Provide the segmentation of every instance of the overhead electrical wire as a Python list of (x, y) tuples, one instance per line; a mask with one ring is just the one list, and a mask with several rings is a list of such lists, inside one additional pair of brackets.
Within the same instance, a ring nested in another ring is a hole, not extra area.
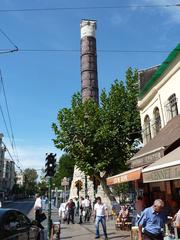
[[(1, 105), (0, 103), (0, 110), (2, 117), (4, 123), (8, 138), (9, 138), (9, 142), (10, 142), (12, 149), (13, 147), (13, 141), (12, 141), (10, 133), (7, 125), (5, 116), (3, 110), (2, 106)], [(0, 94), (2, 89), (3, 88), (1, 83), (0, 88)], [(1, 71), (0, 73), (1, 75)]]
[(4, 122), (7, 134), (12, 148), (13, 148), (13, 142), (11, 138), (10, 133), (8, 129), (8, 128), (5, 117), (3, 111), (1, 104), (0, 105), (0, 111), (3, 119), (3, 123)]
[[(22, 165), (20, 161), (19, 160), (18, 152), (17, 151), (16, 144), (13, 131), (12, 123), (11, 119), (10, 114), (8, 103), (5, 89), (4, 84), (4, 83), (1, 70), (0, 71), (0, 91), (3, 90), (3, 93), (5, 100), (6, 107), (8, 119), (10, 127), (10, 132), (9, 130), (7, 122), (1, 105), (0, 103), (0, 111), (3, 119), (4, 125), (5, 123), (5, 128), (9, 139), (12, 150), (17, 162)], [(14, 162), (15, 162), (11, 155), (9, 149), (8, 152), (10, 156), (13, 161)], [(11, 131), (11, 135), (10, 133)]]
[(59, 11), (76, 10), (86, 10), (111, 9), (126, 9), (131, 8), (129, 9), (136, 8), (165, 8), (176, 7), (180, 7), (180, 3), (175, 3), (177, 4), (164, 4), (146, 5), (129, 5), (111, 6), (90, 6), (86, 7), (81, 6), (79, 7), (59, 7), (41, 8), (31, 8), (13, 9), (0, 9), (0, 12), (4, 13), (19, 12), (31, 12), (48, 11)]
[(18, 47), (17, 46), (10, 38), (0, 27), (0, 32), (8, 41), (14, 48), (12, 49), (4, 49), (0, 50), (0, 54), (4, 54), (8, 53), (17, 52), (18, 51)]
[(5, 149), (9, 155), (9, 156), (11, 159), (11, 160), (22, 173), (22, 170), (18, 164), (16, 163), (11, 154), (5, 143), (2, 141), (3, 145), (4, 145)]
[[(30, 48), (18, 48), (17, 46), (4, 31), (0, 28), (0, 33), (13, 45), (14, 49), (0, 49), (0, 54), (5, 53), (19, 52), (24, 53), (32, 52), (47, 53), (80, 53), (80, 49), (48, 49)], [(102, 53), (166, 53), (170, 52), (166, 50), (136, 50), (130, 49), (132, 50), (124, 49), (97, 49), (97, 52)]]
[(10, 113), (7, 99), (5, 88), (3, 79), (1, 69), (0, 70), (0, 78), (1, 84), (3, 91), (5, 101), (7, 113), (9, 123), (10, 127), (12, 140), (13, 145), (12, 147), (14, 151), (15, 149), (15, 154), (18, 162), (19, 162), (19, 158), (18, 153), (16, 146), (16, 142), (15, 141), (13, 129), (12, 124)]
[[(167, 53), (170, 51), (166, 50), (132, 50), (134, 49), (130, 50), (114, 49), (97, 49), (97, 52), (102, 53)], [(31, 52), (48, 53), (76, 53), (80, 53), (80, 49), (34, 49), (28, 48), (30, 49), (19, 49), (18, 52), (21, 53)]]

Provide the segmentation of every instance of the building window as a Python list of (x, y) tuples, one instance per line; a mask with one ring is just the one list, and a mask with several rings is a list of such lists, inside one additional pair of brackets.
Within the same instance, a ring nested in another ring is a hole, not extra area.
[(146, 115), (146, 117), (144, 119), (144, 135), (146, 143), (151, 139), (151, 130), (150, 123), (150, 119), (148, 115)]
[(153, 112), (154, 116), (154, 122), (153, 127), (155, 136), (160, 130), (161, 128), (161, 120), (160, 116), (159, 109), (160, 108), (156, 107)]
[(168, 119), (169, 120), (173, 118), (177, 115), (178, 115), (178, 111), (177, 100), (175, 92), (174, 94), (173, 94), (168, 98), (168, 102), (165, 107), (166, 107), (166, 108)]

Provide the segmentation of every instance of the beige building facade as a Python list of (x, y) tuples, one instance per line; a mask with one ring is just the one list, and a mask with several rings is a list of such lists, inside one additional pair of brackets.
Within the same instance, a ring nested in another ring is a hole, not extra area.
[(170, 53), (161, 65), (156, 66), (139, 71), (139, 85), (140, 91), (138, 105), (140, 113), (142, 132), (143, 146), (128, 162), (130, 170), (107, 179), (108, 186), (109, 185), (131, 181), (133, 183), (136, 195), (143, 195), (152, 202), (155, 198), (161, 198), (169, 204), (173, 196), (176, 201), (180, 203), (180, 43)]

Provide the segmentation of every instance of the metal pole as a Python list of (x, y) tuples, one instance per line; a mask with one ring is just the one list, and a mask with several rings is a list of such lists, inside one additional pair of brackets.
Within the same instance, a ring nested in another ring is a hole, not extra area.
[(55, 190), (56, 198), (56, 204), (55, 205), (57, 209), (58, 206), (58, 188), (56, 186)]
[(87, 183), (87, 176), (85, 174), (85, 198), (88, 194)]
[(65, 194), (64, 198), (64, 202), (66, 202), (66, 184), (64, 187), (64, 196)]
[(93, 176), (93, 180), (94, 194), (94, 204), (96, 200), (97, 188), (96, 178)]
[(51, 230), (52, 221), (51, 218), (51, 191), (52, 179), (53, 178), (49, 177), (48, 182), (48, 239), (50, 240)]

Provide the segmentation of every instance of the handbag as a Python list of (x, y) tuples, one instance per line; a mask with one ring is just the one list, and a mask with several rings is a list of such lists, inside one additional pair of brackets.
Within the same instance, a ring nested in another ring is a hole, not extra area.
[(43, 211), (39, 216), (38, 218), (40, 223), (42, 222), (47, 218), (45, 213)]

